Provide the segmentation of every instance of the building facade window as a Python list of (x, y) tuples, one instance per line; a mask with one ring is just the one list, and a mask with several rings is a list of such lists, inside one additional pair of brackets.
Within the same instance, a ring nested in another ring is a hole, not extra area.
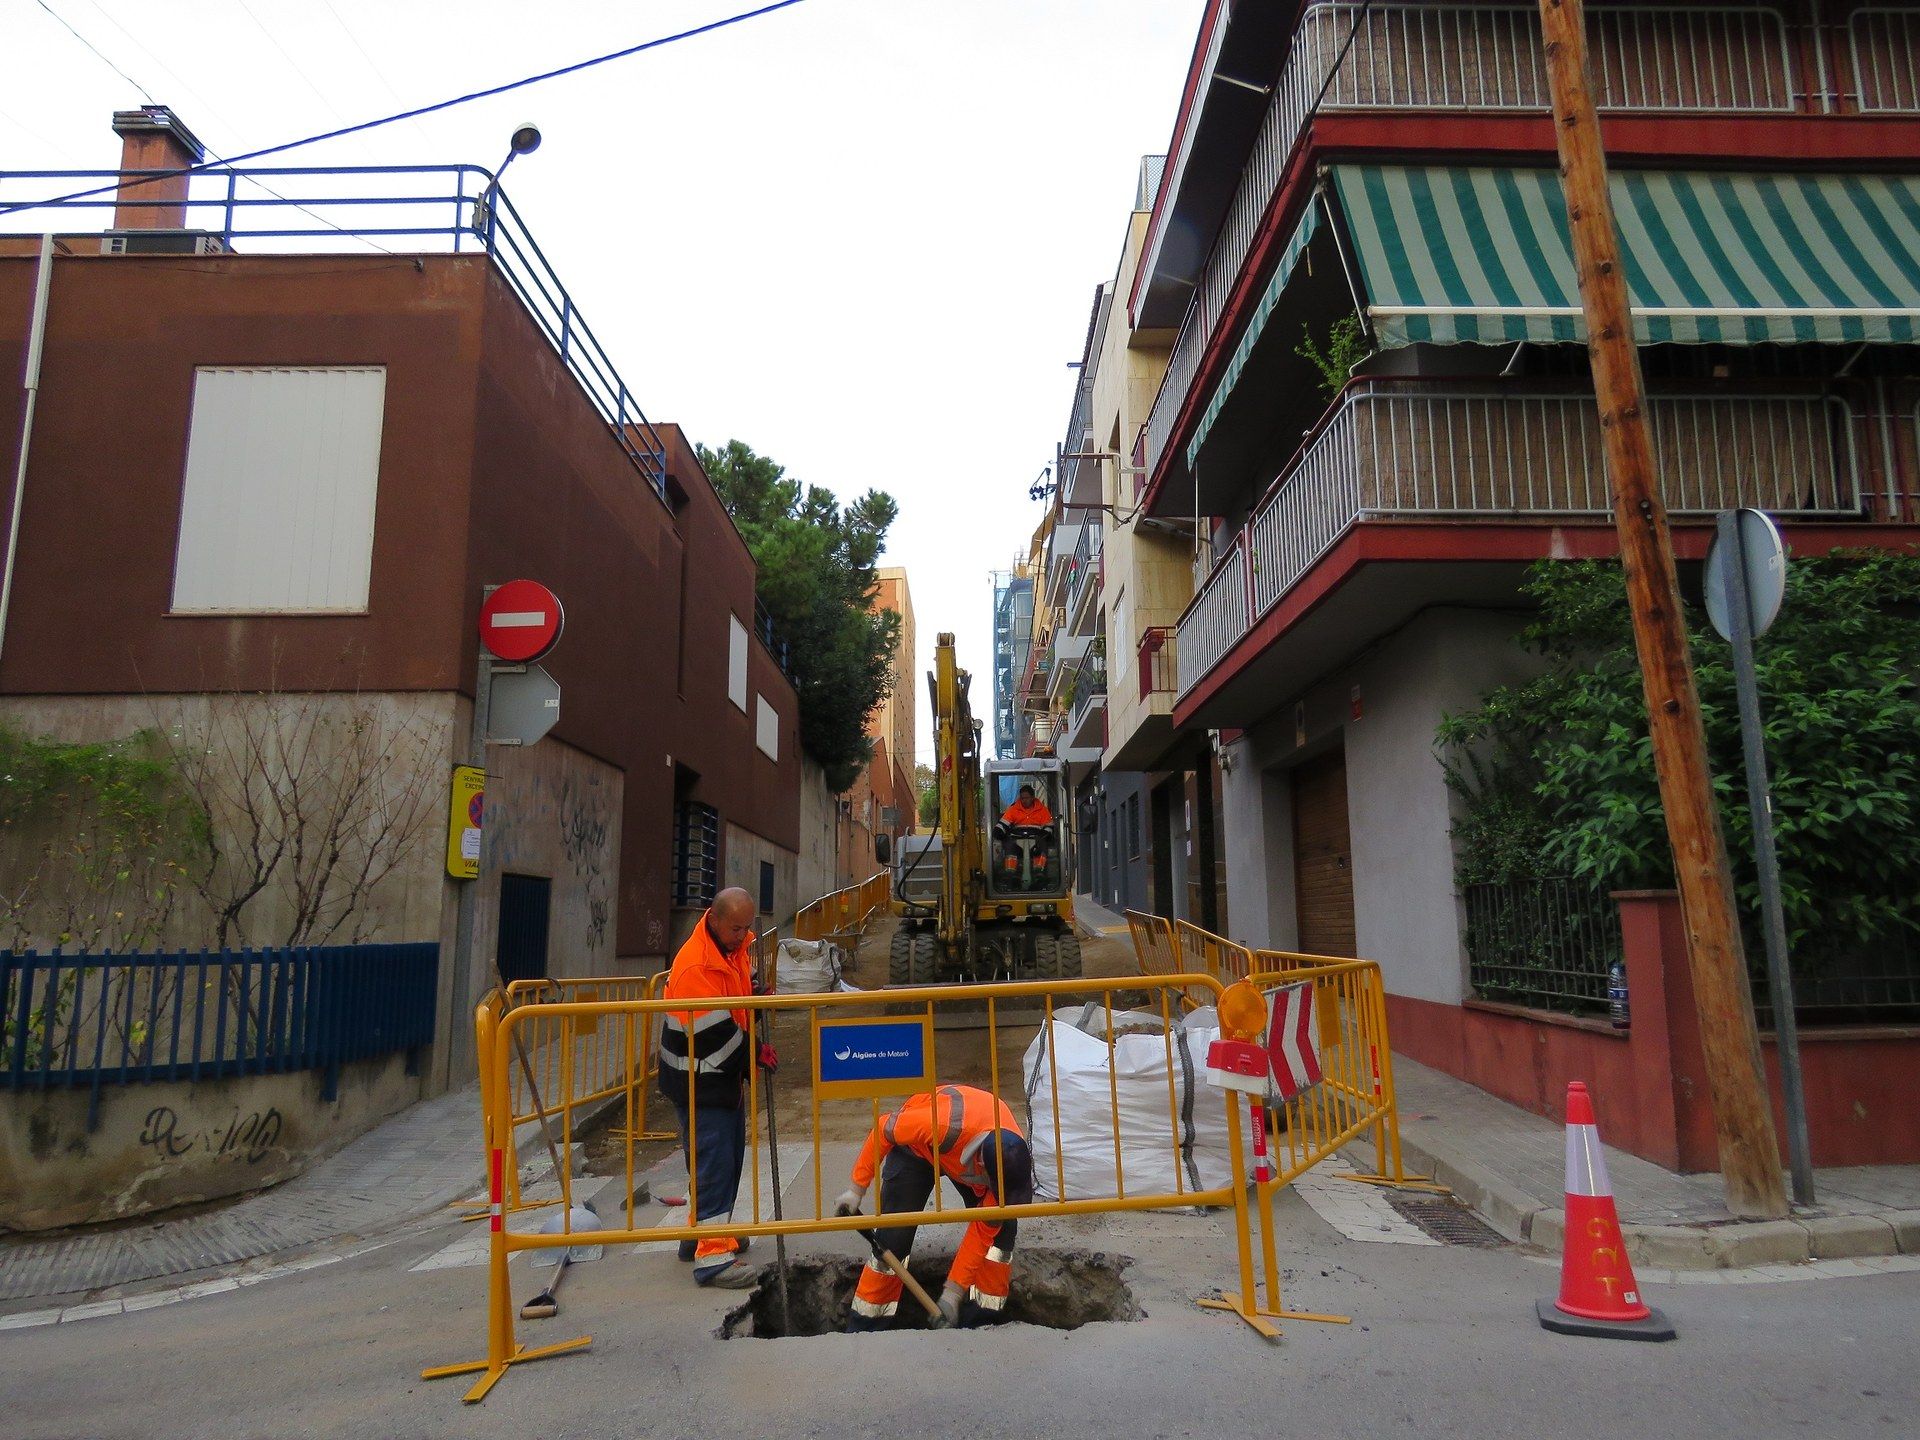
[(1129, 858), (1138, 859), (1141, 854), (1141, 820), (1140, 801), (1138, 796), (1128, 798), (1127, 807), (1127, 833)]
[(757, 707), (756, 724), (756, 745), (769, 759), (777, 761), (779, 730), (777, 713), (764, 696), (756, 696)]
[(676, 807), (673, 843), (672, 902), (675, 907), (697, 907), (709, 905), (717, 892), (719, 868), (719, 829), (717, 809), (697, 801), (683, 801)]
[(738, 617), (730, 615), (729, 642), (728, 699), (744, 713), (747, 709), (748, 689), (748, 630)]
[(759, 865), (759, 911), (764, 914), (774, 914), (775, 896), (775, 867), (771, 862), (763, 861)]
[(384, 366), (353, 367), (203, 367), (196, 369), (171, 606), (174, 613), (363, 613), (368, 605), (386, 376)]

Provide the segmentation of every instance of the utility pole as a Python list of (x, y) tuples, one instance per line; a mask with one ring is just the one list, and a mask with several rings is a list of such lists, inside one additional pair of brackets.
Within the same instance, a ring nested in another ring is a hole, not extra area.
[(1727, 1206), (1736, 1217), (1781, 1218), (1788, 1213), (1777, 1140), (1765, 1082), (1727, 855), (1713, 798), (1703, 726), (1680, 604), (1666, 513), (1658, 491), (1640, 367), (1593, 97), (1581, 0), (1539, 0), (1554, 122), (1601, 427), (1659, 785), (1681, 901)]
[[(487, 776), (474, 879), (461, 881), (457, 901), (448, 1051), (450, 1080), (459, 1055), (465, 1054), (472, 1041), (473, 1002), (470, 984), (479, 892), (485, 877), (486, 837), (494, 802), (492, 776)], [(465, 763), (486, 771), (493, 660), (484, 643), (478, 645), (477, 650), (476, 681), (470, 733)], [(499, 587), (489, 584), (482, 589), (483, 600)]]

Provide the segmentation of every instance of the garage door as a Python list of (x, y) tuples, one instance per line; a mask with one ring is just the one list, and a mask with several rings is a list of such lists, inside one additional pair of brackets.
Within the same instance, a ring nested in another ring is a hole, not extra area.
[(1305, 763), (1293, 771), (1293, 828), (1297, 915), (1300, 949), (1308, 953), (1346, 957), (1356, 954), (1350, 841), (1344, 752)]

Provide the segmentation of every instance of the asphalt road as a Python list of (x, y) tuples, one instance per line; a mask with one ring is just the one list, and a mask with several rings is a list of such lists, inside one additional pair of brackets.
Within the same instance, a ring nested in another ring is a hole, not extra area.
[[(1919, 1273), (1770, 1284), (1668, 1287), (1650, 1296), (1678, 1322), (1682, 1338), (1667, 1346), (1574, 1340), (1541, 1331), (1531, 1307), (1556, 1281), (1552, 1267), (1517, 1251), (1359, 1243), (1342, 1238), (1296, 1198), (1286, 1200), (1281, 1225), (1290, 1304), (1353, 1315), (1350, 1327), (1289, 1322), (1279, 1344), (1261, 1341), (1232, 1317), (1196, 1309), (1190, 1298), (1233, 1276), (1230, 1230), (1216, 1217), (1140, 1216), (1121, 1223), (1059, 1221), (1023, 1227), (1022, 1244), (1080, 1244), (1136, 1257), (1130, 1275), (1148, 1318), (1065, 1333), (1017, 1326), (991, 1332), (721, 1341), (714, 1333), (734, 1298), (696, 1290), (668, 1252), (627, 1252), (575, 1270), (560, 1319), (519, 1327), (528, 1344), (592, 1333), (592, 1350), (511, 1371), (481, 1407), (461, 1405), (461, 1381), (421, 1382), (419, 1368), (482, 1353), (484, 1268), (408, 1269), (462, 1234), (451, 1218), (436, 1219), (368, 1255), (307, 1273), (140, 1313), (0, 1334), (0, 1430), (10, 1437), (473, 1436), (899, 1436), (1138, 1437), (1288, 1435), (1765, 1436), (1901, 1436), (1920, 1430)], [(516, 1301), (537, 1276), (515, 1265)]]

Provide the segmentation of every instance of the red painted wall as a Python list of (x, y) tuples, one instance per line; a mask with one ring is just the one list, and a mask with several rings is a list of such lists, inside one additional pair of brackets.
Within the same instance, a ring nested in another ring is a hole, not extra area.
[[(1568, 1081), (1583, 1080), (1592, 1091), (1604, 1140), (1674, 1170), (1716, 1170), (1717, 1155), (1678, 898), (1671, 892), (1634, 892), (1619, 896), (1632, 1014), (1632, 1028), (1623, 1034), (1604, 1022), (1548, 1016), (1503, 1005), (1452, 1006), (1390, 994), (1386, 998), (1393, 1049), (1539, 1114), (1561, 1118)], [(1816, 1166), (1920, 1163), (1920, 1114), (1907, 1095), (1920, 1066), (1920, 1030), (1906, 1027), (1864, 1027), (1801, 1032), (1810, 1142)], [(1762, 1037), (1784, 1165), (1785, 1133), (1776, 1048), (1770, 1034)]]

